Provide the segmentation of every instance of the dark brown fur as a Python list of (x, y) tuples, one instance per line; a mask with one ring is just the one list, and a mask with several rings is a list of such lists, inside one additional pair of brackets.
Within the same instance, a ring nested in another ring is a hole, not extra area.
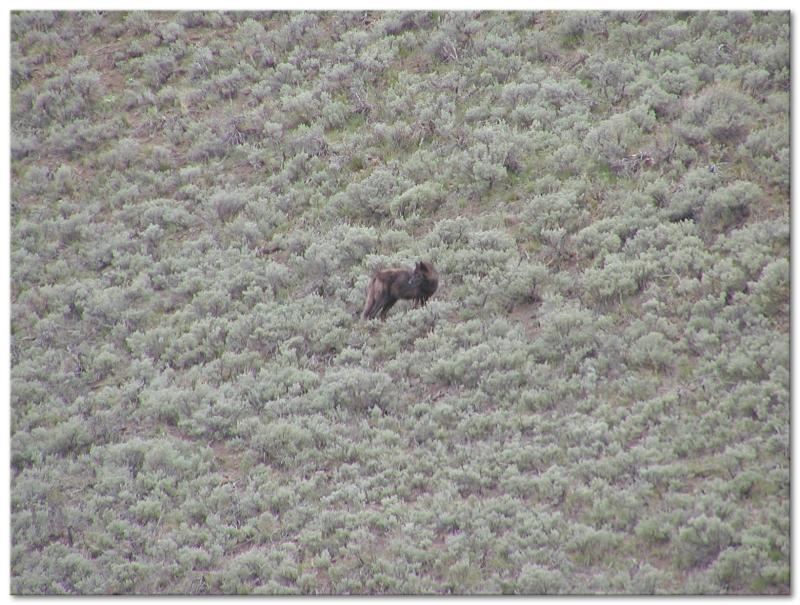
[(435, 292), (438, 286), (438, 274), (432, 264), (422, 261), (418, 261), (413, 269), (392, 268), (379, 271), (372, 278), (369, 284), (365, 306), (361, 317), (365, 319), (372, 319), (379, 315), (383, 321), (391, 307), (400, 299), (413, 300), (413, 308), (425, 306), (426, 302)]

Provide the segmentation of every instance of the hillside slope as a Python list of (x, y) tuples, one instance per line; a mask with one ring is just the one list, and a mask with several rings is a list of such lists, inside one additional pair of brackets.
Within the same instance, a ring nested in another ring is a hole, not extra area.
[[(775, 593), (790, 592), (789, 336), (790, 26), (788, 13), (155, 13), (15, 12), (11, 18), (11, 396), (11, 588), (15, 594), (94, 593)], [(431, 260), (440, 272), (440, 288), (424, 310), (397, 304), (385, 322), (359, 320), (368, 279), (375, 268)]]

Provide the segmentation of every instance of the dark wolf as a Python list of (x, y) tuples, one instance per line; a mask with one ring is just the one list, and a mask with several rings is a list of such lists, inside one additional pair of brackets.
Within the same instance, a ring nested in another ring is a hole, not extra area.
[(391, 268), (379, 271), (371, 279), (368, 287), (366, 303), (361, 318), (372, 319), (379, 315), (383, 321), (391, 307), (400, 299), (413, 300), (413, 308), (424, 307), (427, 301), (435, 292), (438, 286), (438, 274), (432, 264), (424, 261), (418, 261), (413, 269)]

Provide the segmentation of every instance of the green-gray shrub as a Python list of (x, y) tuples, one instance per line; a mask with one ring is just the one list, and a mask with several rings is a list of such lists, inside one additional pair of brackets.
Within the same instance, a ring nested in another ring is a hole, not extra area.
[(707, 228), (715, 232), (723, 232), (740, 223), (752, 212), (751, 208), (759, 203), (763, 194), (759, 186), (748, 181), (737, 181), (729, 185), (716, 190), (709, 196), (702, 213), (702, 224)]

